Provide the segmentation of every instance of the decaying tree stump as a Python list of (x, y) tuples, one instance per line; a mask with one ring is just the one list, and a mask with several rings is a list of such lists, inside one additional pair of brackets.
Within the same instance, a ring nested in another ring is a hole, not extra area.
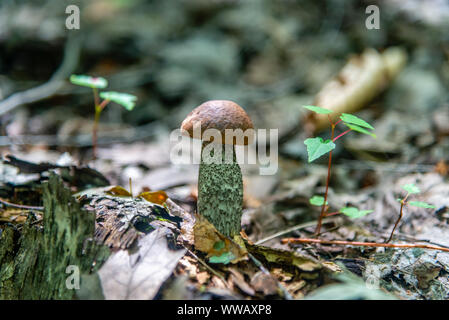
[(34, 215), (30, 214), (21, 231), (11, 226), (4, 229), (0, 238), (0, 299), (74, 299), (75, 290), (67, 288), (66, 281), (70, 274), (66, 272), (68, 266), (78, 266), (80, 274), (94, 272), (109, 255), (109, 251), (106, 247), (96, 244), (93, 240), (96, 214), (82, 210), (81, 206), (71, 195), (69, 190), (64, 187), (58, 176), (52, 175), (49, 180), (43, 186), (43, 195), (44, 209), (42, 226), (38, 225)]
[[(138, 199), (124, 199), (109, 197), (100, 191), (83, 197), (81, 202), (91, 202), (84, 207), (74, 198), (58, 176), (53, 174), (48, 181), (43, 184), (43, 200), (44, 204), (43, 221), (39, 221), (33, 213), (29, 215), (25, 224), (20, 227), (9, 225), (0, 230), (0, 299), (72, 299), (76, 298), (145, 299), (153, 298), (160, 286), (171, 274), (178, 261), (185, 254), (185, 249), (170, 245), (169, 239), (176, 239), (178, 217), (172, 217), (163, 207)], [(76, 289), (71, 282), (75, 267), (80, 276), (80, 286)], [(115, 209), (105, 210), (103, 204), (105, 200), (118, 205)]]

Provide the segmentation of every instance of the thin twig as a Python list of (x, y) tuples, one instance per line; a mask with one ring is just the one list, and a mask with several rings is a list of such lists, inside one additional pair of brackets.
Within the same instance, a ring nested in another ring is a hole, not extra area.
[[(398, 240), (409, 241), (418, 242), (422, 242), (432, 244), (440, 247), (449, 248), (449, 246), (443, 244), (427, 239), (423, 239), (417, 238), (396, 232), (396, 236), (395, 236)], [(387, 239), (390, 235), (390, 233), (382, 233), (378, 231), (376, 231), (376, 234), (380, 237)]]
[(49, 80), (49, 81), (41, 85), (24, 91), (15, 93), (0, 102), (0, 116), (1, 116), (17, 107), (21, 105), (27, 104), (44, 99), (53, 95), (65, 84), (65, 80), (75, 69), (78, 63), (81, 47), (81, 36), (70, 36), (67, 40), (65, 47), (63, 60), (59, 68), (55, 72)]
[(386, 243), (364, 242), (358, 242), (338, 240), (328, 240), (305, 238), (285, 238), (280, 241), (284, 244), (289, 243), (313, 243), (335, 245), (362, 246), (371, 247), (378, 247), (401, 248), (418, 248), (434, 250), (439, 250), (449, 252), (449, 248), (445, 248), (436, 246), (421, 244), (396, 244)]
[[(259, 245), (263, 243), (273, 239), (291, 232), (309, 227), (315, 226), (317, 222), (316, 220), (296, 225), (287, 229), (278, 232), (274, 234), (262, 239), (254, 243), (257, 245)], [(327, 218), (322, 220), (322, 223), (328, 223), (336, 221), (338, 219), (332, 218)]]
[(0, 203), (4, 204), (4, 205), (16, 208), (32, 210), (43, 211), (44, 209), (44, 207), (38, 206), (32, 206), (22, 205), (11, 203), (7, 201), (0, 198)]

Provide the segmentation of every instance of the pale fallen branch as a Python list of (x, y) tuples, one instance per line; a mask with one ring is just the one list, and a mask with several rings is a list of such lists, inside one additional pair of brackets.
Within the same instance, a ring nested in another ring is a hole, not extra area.
[[(310, 221), (305, 223), (299, 224), (284, 230), (278, 232), (274, 234), (262, 239), (254, 243), (257, 245), (259, 245), (273, 239), (291, 232), (302, 229), (314, 226), (316, 226), (317, 222), (317, 220), (313, 221)], [(337, 220), (338, 219), (332, 218), (326, 218), (322, 220), (322, 224), (333, 222)]]
[[(357, 111), (364, 107), (374, 98), (387, 88), (402, 69), (406, 63), (407, 59), (407, 53), (403, 48), (395, 47), (391, 47), (380, 53), (374, 49), (369, 48), (359, 55), (352, 56), (335, 77), (324, 84), (320, 91), (316, 94), (313, 104), (333, 111), (334, 115), (341, 113), (352, 113)], [(279, 145), (286, 143), (300, 132), (305, 131), (309, 133), (321, 130), (328, 126), (328, 119), (327, 115), (318, 115), (314, 113), (310, 113), (305, 117), (305, 121), (299, 121), (296, 125), (279, 138)]]
[[(329, 109), (337, 113), (352, 113), (362, 108), (376, 96), (384, 90), (398, 74), (405, 64), (407, 59), (407, 55), (404, 49), (397, 47), (391, 47), (380, 53), (373, 49), (366, 49), (361, 55), (352, 57), (335, 78), (325, 84), (315, 98), (314, 105)], [(326, 115), (318, 115), (314, 114), (309, 117), (316, 129), (320, 130), (328, 125), (328, 119)]]
[(75, 69), (78, 63), (81, 47), (81, 36), (72, 36), (68, 38), (65, 47), (63, 61), (60, 66), (55, 72), (49, 80), (49, 81), (41, 85), (24, 91), (15, 93), (2, 101), (0, 101), (0, 116), (1, 116), (17, 107), (21, 105), (27, 104), (41, 100), (54, 95), (65, 83), (65, 81)]

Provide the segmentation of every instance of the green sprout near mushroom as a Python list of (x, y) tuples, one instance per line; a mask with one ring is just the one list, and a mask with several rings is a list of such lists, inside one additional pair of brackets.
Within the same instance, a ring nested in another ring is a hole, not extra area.
[[(101, 77), (95, 77), (84, 75), (70, 75), (70, 82), (76, 85), (88, 87), (92, 88), (95, 106), (95, 112), (94, 123), (92, 133), (93, 158), (96, 159), (97, 141), (97, 134), (99, 121), (101, 113), (106, 106), (112, 101), (122, 106), (129, 111), (133, 110), (137, 97), (130, 94), (117, 92), (113, 91), (99, 92), (99, 89), (103, 89), (107, 87), (108, 83), (107, 80)], [(101, 102), (99, 98), (103, 99)]]
[(407, 192), (405, 196), (403, 198), (397, 199), (401, 204), (399, 217), (396, 222), (391, 233), (389, 239), (385, 242), (387, 243), (391, 241), (393, 237), (393, 235), (399, 223), (403, 216), (403, 211), (404, 207), (408, 205), (418, 207), (429, 209), (431, 208), (435, 208), (435, 206), (422, 201), (408, 201), (409, 196), (413, 194), (417, 194), (421, 192), (419, 188), (416, 185), (412, 184), (406, 184), (401, 187)]
[[(376, 135), (371, 131), (375, 128), (364, 120), (351, 114), (343, 113), (339, 116), (339, 120), (335, 122), (330, 115), (334, 112), (328, 109), (316, 106), (305, 106), (303, 107), (317, 114), (327, 114), (331, 130), (331, 135), (330, 139), (325, 140), (321, 137), (309, 138), (303, 141), (307, 148), (308, 158), (309, 163), (328, 153), (329, 153), (328, 168), (325, 192), (324, 197), (318, 196), (313, 196), (310, 200), (311, 205), (321, 206), (321, 211), (315, 232), (316, 237), (321, 233), (322, 219), (325, 217), (341, 213), (351, 218), (359, 218), (372, 212), (372, 210), (359, 210), (353, 207), (345, 207), (336, 212), (328, 213), (328, 192), (331, 174), (332, 156), (332, 152), (336, 146), (335, 142), (345, 135), (353, 131), (372, 136), (376, 139)], [(346, 130), (337, 135), (335, 134), (335, 130), (338, 124), (342, 124), (346, 126)]]
[[(359, 210), (358, 208), (354, 207), (344, 207), (339, 209), (339, 211), (324, 214), (326, 218), (327, 217), (339, 214), (343, 214), (352, 219), (355, 219), (360, 218), (374, 211), (372, 210)], [(312, 205), (322, 207), (324, 204), (324, 197), (316, 195), (309, 199), (309, 203)], [(326, 210), (327, 213), (328, 207), (329, 209), (327, 200), (325, 205), (326, 207), (325, 212)]]

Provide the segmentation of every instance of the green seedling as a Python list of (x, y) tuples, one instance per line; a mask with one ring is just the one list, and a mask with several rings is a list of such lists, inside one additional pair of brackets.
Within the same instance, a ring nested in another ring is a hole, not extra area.
[[(373, 211), (371, 210), (364, 210), (360, 211), (356, 208), (351, 207), (343, 208), (336, 212), (331, 213), (327, 213), (328, 207), (329, 209), (327, 198), (331, 172), (332, 158), (332, 152), (336, 146), (335, 142), (345, 135), (352, 131), (353, 131), (369, 135), (376, 138), (376, 135), (371, 131), (375, 129), (364, 120), (351, 114), (343, 113), (339, 116), (339, 120), (334, 122), (331, 115), (334, 111), (316, 106), (303, 106), (307, 109), (318, 114), (327, 114), (331, 129), (331, 135), (330, 139), (325, 140), (321, 137), (309, 138), (303, 141), (307, 148), (308, 160), (309, 163), (328, 153), (329, 153), (328, 170), (327, 175), (325, 192), (324, 197), (319, 196), (315, 196), (310, 199), (311, 205), (321, 206), (321, 213), (318, 220), (317, 226), (315, 231), (315, 235), (319, 235), (321, 231), (322, 219), (326, 216), (342, 213), (351, 218), (359, 218)], [(346, 126), (346, 130), (336, 136), (335, 134), (335, 130), (338, 124), (342, 124)]]
[[(76, 85), (88, 87), (92, 88), (94, 98), (95, 108), (95, 112), (94, 125), (92, 131), (93, 158), (96, 159), (97, 139), (97, 134), (99, 121), (101, 113), (108, 103), (112, 101), (122, 106), (129, 111), (130, 111), (134, 108), (137, 97), (133, 95), (125, 93), (121, 93), (113, 91), (101, 92), (100, 95), (98, 90), (106, 88), (108, 84), (107, 80), (101, 77), (94, 77), (83, 75), (70, 75), (70, 82)], [(100, 98), (104, 100), (100, 101)]]
[(408, 197), (413, 194), (417, 194), (421, 192), (419, 188), (416, 185), (412, 184), (407, 184), (402, 186), (403, 189), (407, 192), (405, 196), (401, 199), (397, 199), (401, 204), (400, 209), (400, 213), (399, 217), (396, 222), (388, 240), (385, 242), (387, 243), (391, 241), (394, 233), (403, 215), (403, 211), (404, 207), (408, 205), (417, 207), (426, 208), (434, 208), (436, 207), (432, 205), (425, 202), (419, 201), (408, 201)]
[[(360, 218), (372, 212), (374, 211), (372, 210), (360, 210), (354, 207), (344, 207), (340, 209), (341, 210), (335, 212), (327, 213), (328, 208), (328, 203), (326, 200), (325, 216), (327, 217), (339, 214), (343, 214), (347, 216), (352, 219)], [(315, 195), (309, 199), (309, 203), (312, 205), (322, 207), (324, 204), (324, 197), (316, 195)]]

